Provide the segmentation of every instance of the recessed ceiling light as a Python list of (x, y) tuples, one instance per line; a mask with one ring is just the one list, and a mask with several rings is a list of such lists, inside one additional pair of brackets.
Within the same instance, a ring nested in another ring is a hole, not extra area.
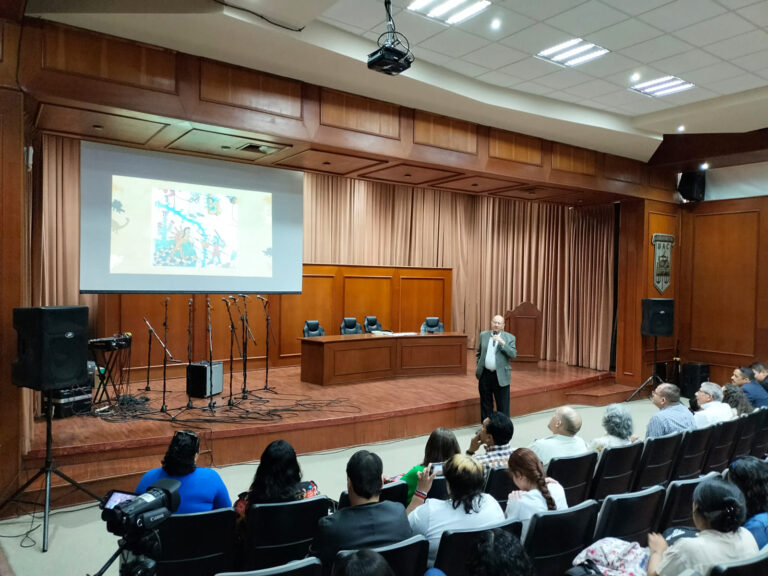
[(641, 78), (641, 74), (636, 72), (631, 75), (630, 80), (632, 82), (638, 82), (640, 79)]
[(685, 131), (685, 127), (684, 125), (680, 125), (677, 127), (677, 131), (679, 132), (683, 132)]
[(498, 30), (501, 26), (501, 20), (498, 18), (494, 18), (491, 23), (490, 27), (494, 30)]
[(539, 52), (536, 56), (542, 59), (564, 66), (575, 66), (602, 56), (610, 51), (609, 50), (577, 38), (562, 43)]
[(637, 92), (650, 96), (659, 97), (670, 94), (687, 90), (694, 87), (694, 84), (685, 81), (677, 77), (671, 76), (664, 76), (632, 86), (631, 89)]
[(706, 170), (709, 168), (709, 164), (706, 162), (705, 162), (701, 164), (700, 167), (701, 170)]
[(407, 9), (411, 11), (418, 12), (429, 17), (450, 25), (459, 23), (481, 12), (492, 3), (488, 0), (414, 0), (408, 5)]

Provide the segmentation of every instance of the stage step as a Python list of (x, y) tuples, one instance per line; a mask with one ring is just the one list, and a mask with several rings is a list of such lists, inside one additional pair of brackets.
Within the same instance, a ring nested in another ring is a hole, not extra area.
[(605, 380), (595, 385), (581, 389), (566, 392), (566, 396), (569, 404), (580, 404), (594, 406), (603, 406), (614, 403), (625, 401), (634, 391), (634, 387), (618, 384), (610, 380)]

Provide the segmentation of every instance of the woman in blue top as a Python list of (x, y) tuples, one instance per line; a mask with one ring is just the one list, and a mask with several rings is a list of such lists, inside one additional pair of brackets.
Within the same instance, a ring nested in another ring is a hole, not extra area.
[(746, 499), (747, 519), (743, 527), (751, 532), (760, 549), (768, 544), (768, 463), (753, 456), (748, 456), (738, 459), (730, 464), (727, 478), (742, 490)]
[(192, 431), (185, 430), (176, 432), (163, 459), (161, 468), (152, 469), (144, 474), (137, 487), (136, 492), (143, 495), (158, 479), (171, 478), (182, 482), (179, 490), (180, 504), (176, 514), (182, 514), (209, 511), (214, 509), (232, 507), (228, 491), (218, 473), (212, 469), (195, 467), (200, 445), (199, 437)]

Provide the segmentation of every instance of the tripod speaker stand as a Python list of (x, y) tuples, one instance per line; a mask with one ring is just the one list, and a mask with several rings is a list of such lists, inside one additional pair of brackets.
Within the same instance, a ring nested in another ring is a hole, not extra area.
[(656, 374), (657, 366), (658, 342), (658, 336), (673, 336), (674, 300), (670, 299), (655, 298), (642, 300), (642, 321), (641, 332), (643, 336), (654, 336), (653, 374), (641, 384), (626, 400), (628, 402), (634, 399), (646, 386), (650, 385), (652, 389), (665, 381)]
[(43, 528), (43, 552), (48, 550), (48, 531), (50, 508), (51, 474), (56, 475), (75, 488), (84, 492), (96, 500), (101, 498), (56, 468), (52, 455), (52, 425), (53, 413), (52, 390), (79, 387), (88, 381), (87, 360), (87, 344), (88, 308), (84, 306), (55, 306), (51, 307), (17, 308), (13, 310), (13, 323), (18, 335), (18, 357), (12, 366), (12, 380), (15, 385), (45, 392), (47, 399), (46, 422), (46, 453), (44, 466), (8, 498), (0, 504), (0, 510), (12, 501), (33, 504), (37, 503), (17, 499), (27, 488), (41, 476), (45, 476), (45, 494)]

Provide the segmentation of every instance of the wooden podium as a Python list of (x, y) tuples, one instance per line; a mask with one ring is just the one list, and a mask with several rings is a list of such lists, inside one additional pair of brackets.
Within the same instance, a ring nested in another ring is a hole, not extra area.
[(541, 357), (541, 340), (542, 320), (541, 313), (531, 302), (523, 302), (511, 311), (507, 311), (504, 316), (505, 322), (505, 330), (516, 337), (517, 356), (515, 362), (538, 362)]

